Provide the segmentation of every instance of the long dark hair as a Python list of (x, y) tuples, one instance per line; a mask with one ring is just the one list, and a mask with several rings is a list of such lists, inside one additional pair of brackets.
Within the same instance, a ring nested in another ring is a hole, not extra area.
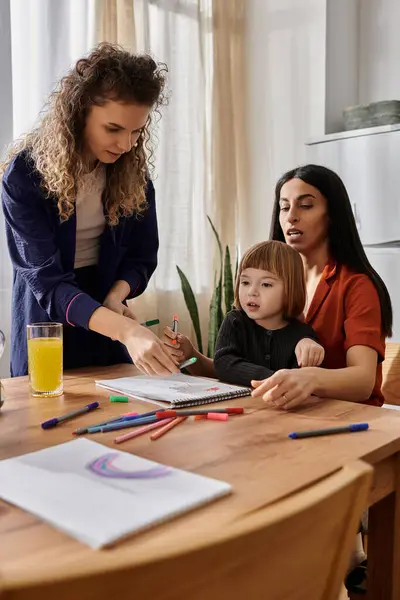
[(326, 198), (329, 218), (330, 222), (328, 231), (329, 249), (331, 256), (339, 263), (347, 266), (357, 272), (368, 276), (376, 288), (380, 301), (382, 317), (382, 329), (386, 337), (392, 336), (392, 324), (393, 318), (391, 300), (387, 289), (382, 279), (372, 267), (364, 251), (357, 229), (348, 194), (344, 184), (340, 177), (333, 171), (323, 166), (309, 164), (289, 171), (282, 176), (277, 183), (275, 190), (275, 199), (270, 234), (270, 239), (274, 240), (285, 241), (284, 235), (279, 222), (279, 205), (281, 188), (288, 181), (297, 178), (314, 187)]

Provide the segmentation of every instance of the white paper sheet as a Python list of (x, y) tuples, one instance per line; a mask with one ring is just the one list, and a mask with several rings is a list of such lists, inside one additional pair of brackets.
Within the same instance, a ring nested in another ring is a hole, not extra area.
[(206, 503), (231, 492), (229, 484), (184, 471), (170, 468), (122, 451), (111, 449), (101, 444), (83, 438), (36, 452), (0, 461), (0, 498), (30, 512), (95, 549), (110, 544), (118, 539)]

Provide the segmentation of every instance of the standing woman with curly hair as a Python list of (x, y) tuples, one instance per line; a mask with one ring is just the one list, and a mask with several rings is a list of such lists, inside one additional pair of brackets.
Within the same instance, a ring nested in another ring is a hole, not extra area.
[(8, 159), (2, 166), (2, 197), (8, 246), (13, 268), (12, 328), (11, 341), (11, 376), (26, 375), (28, 370), (26, 334), (26, 324), (38, 322), (61, 322), (64, 326), (64, 368), (114, 364), (133, 361), (146, 374), (161, 374), (179, 371), (159, 340), (152, 332), (133, 320), (125, 301), (143, 293), (157, 264), (158, 236), (154, 187), (148, 175), (148, 163), (152, 156), (149, 131), (152, 114), (163, 105), (166, 67), (158, 64), (147, 55), (133, 55), (114, 45), (103, 43), (98, 46), (65, 76), (50, 97), (48, 109), (37, 128), (12, 146)]

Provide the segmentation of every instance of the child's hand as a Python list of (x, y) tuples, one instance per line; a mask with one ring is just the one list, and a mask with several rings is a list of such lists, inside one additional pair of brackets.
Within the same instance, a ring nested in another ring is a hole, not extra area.
[(305, 367), (318, 366), (324, 361), (325, 352), (322, 346), (313, 340), (309, 338), (304, 338), (298, 342), (295, 349), (295, 353), (296, 357), (299, 367)]
[[(173, 359), (180, 363), (194, 356), (195, 352), (193, 345), (188, 337), (180, 333), (174, 333), (170, 327), (165, 327), (163, 341), (165, 345), (167, 350)], [(173, 342), (176, 341), (175, 345)]]

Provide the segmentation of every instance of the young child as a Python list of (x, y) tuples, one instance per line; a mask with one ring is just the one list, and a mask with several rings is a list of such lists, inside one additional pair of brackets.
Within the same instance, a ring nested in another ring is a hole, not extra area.
[(324, 358), (324, 349), (316, 341), (316, 335), (312, 328), (301, 321), (306, 299), (306, 290), (303, 265), (300, 255), (287, 244), (276, 241), (268, 241), (257, 244), (248, 250), (241, 261), (236, 282), (234, 304), (235, 310), (228, 313), (223, 322), (217, 339), (214, 362), (217, 377), (224, 381), (239, 385), (250, 386), (252, 381), (266, 379), (278, 370), (309, 366), (319, 366)]
[(240, 385), (250, 386), (252, 380), (259, 380), (267, 378), (279, 369), (321, 365), (324, 357), (324, 349), (315, 342), (316, 336), (312, 328), (301, 321), (306, 295), (303, 266), (299, 254), (289, 246), (281, 242), (271, 241), (258, 244), (250, 249), (243, 258), (240, 265), (235, 290), (235, 309), (226, 316), (222, 324), (217, 340), (214, 362), (197, 351), (187, 337), (181, 334), (175, 334), (168, 326), (164, 332), (164, 343), (175, 360), (180, 361), (196, 355), (198, 361), (189, 369), (192, 374), (219, 378), (224, 381)]

